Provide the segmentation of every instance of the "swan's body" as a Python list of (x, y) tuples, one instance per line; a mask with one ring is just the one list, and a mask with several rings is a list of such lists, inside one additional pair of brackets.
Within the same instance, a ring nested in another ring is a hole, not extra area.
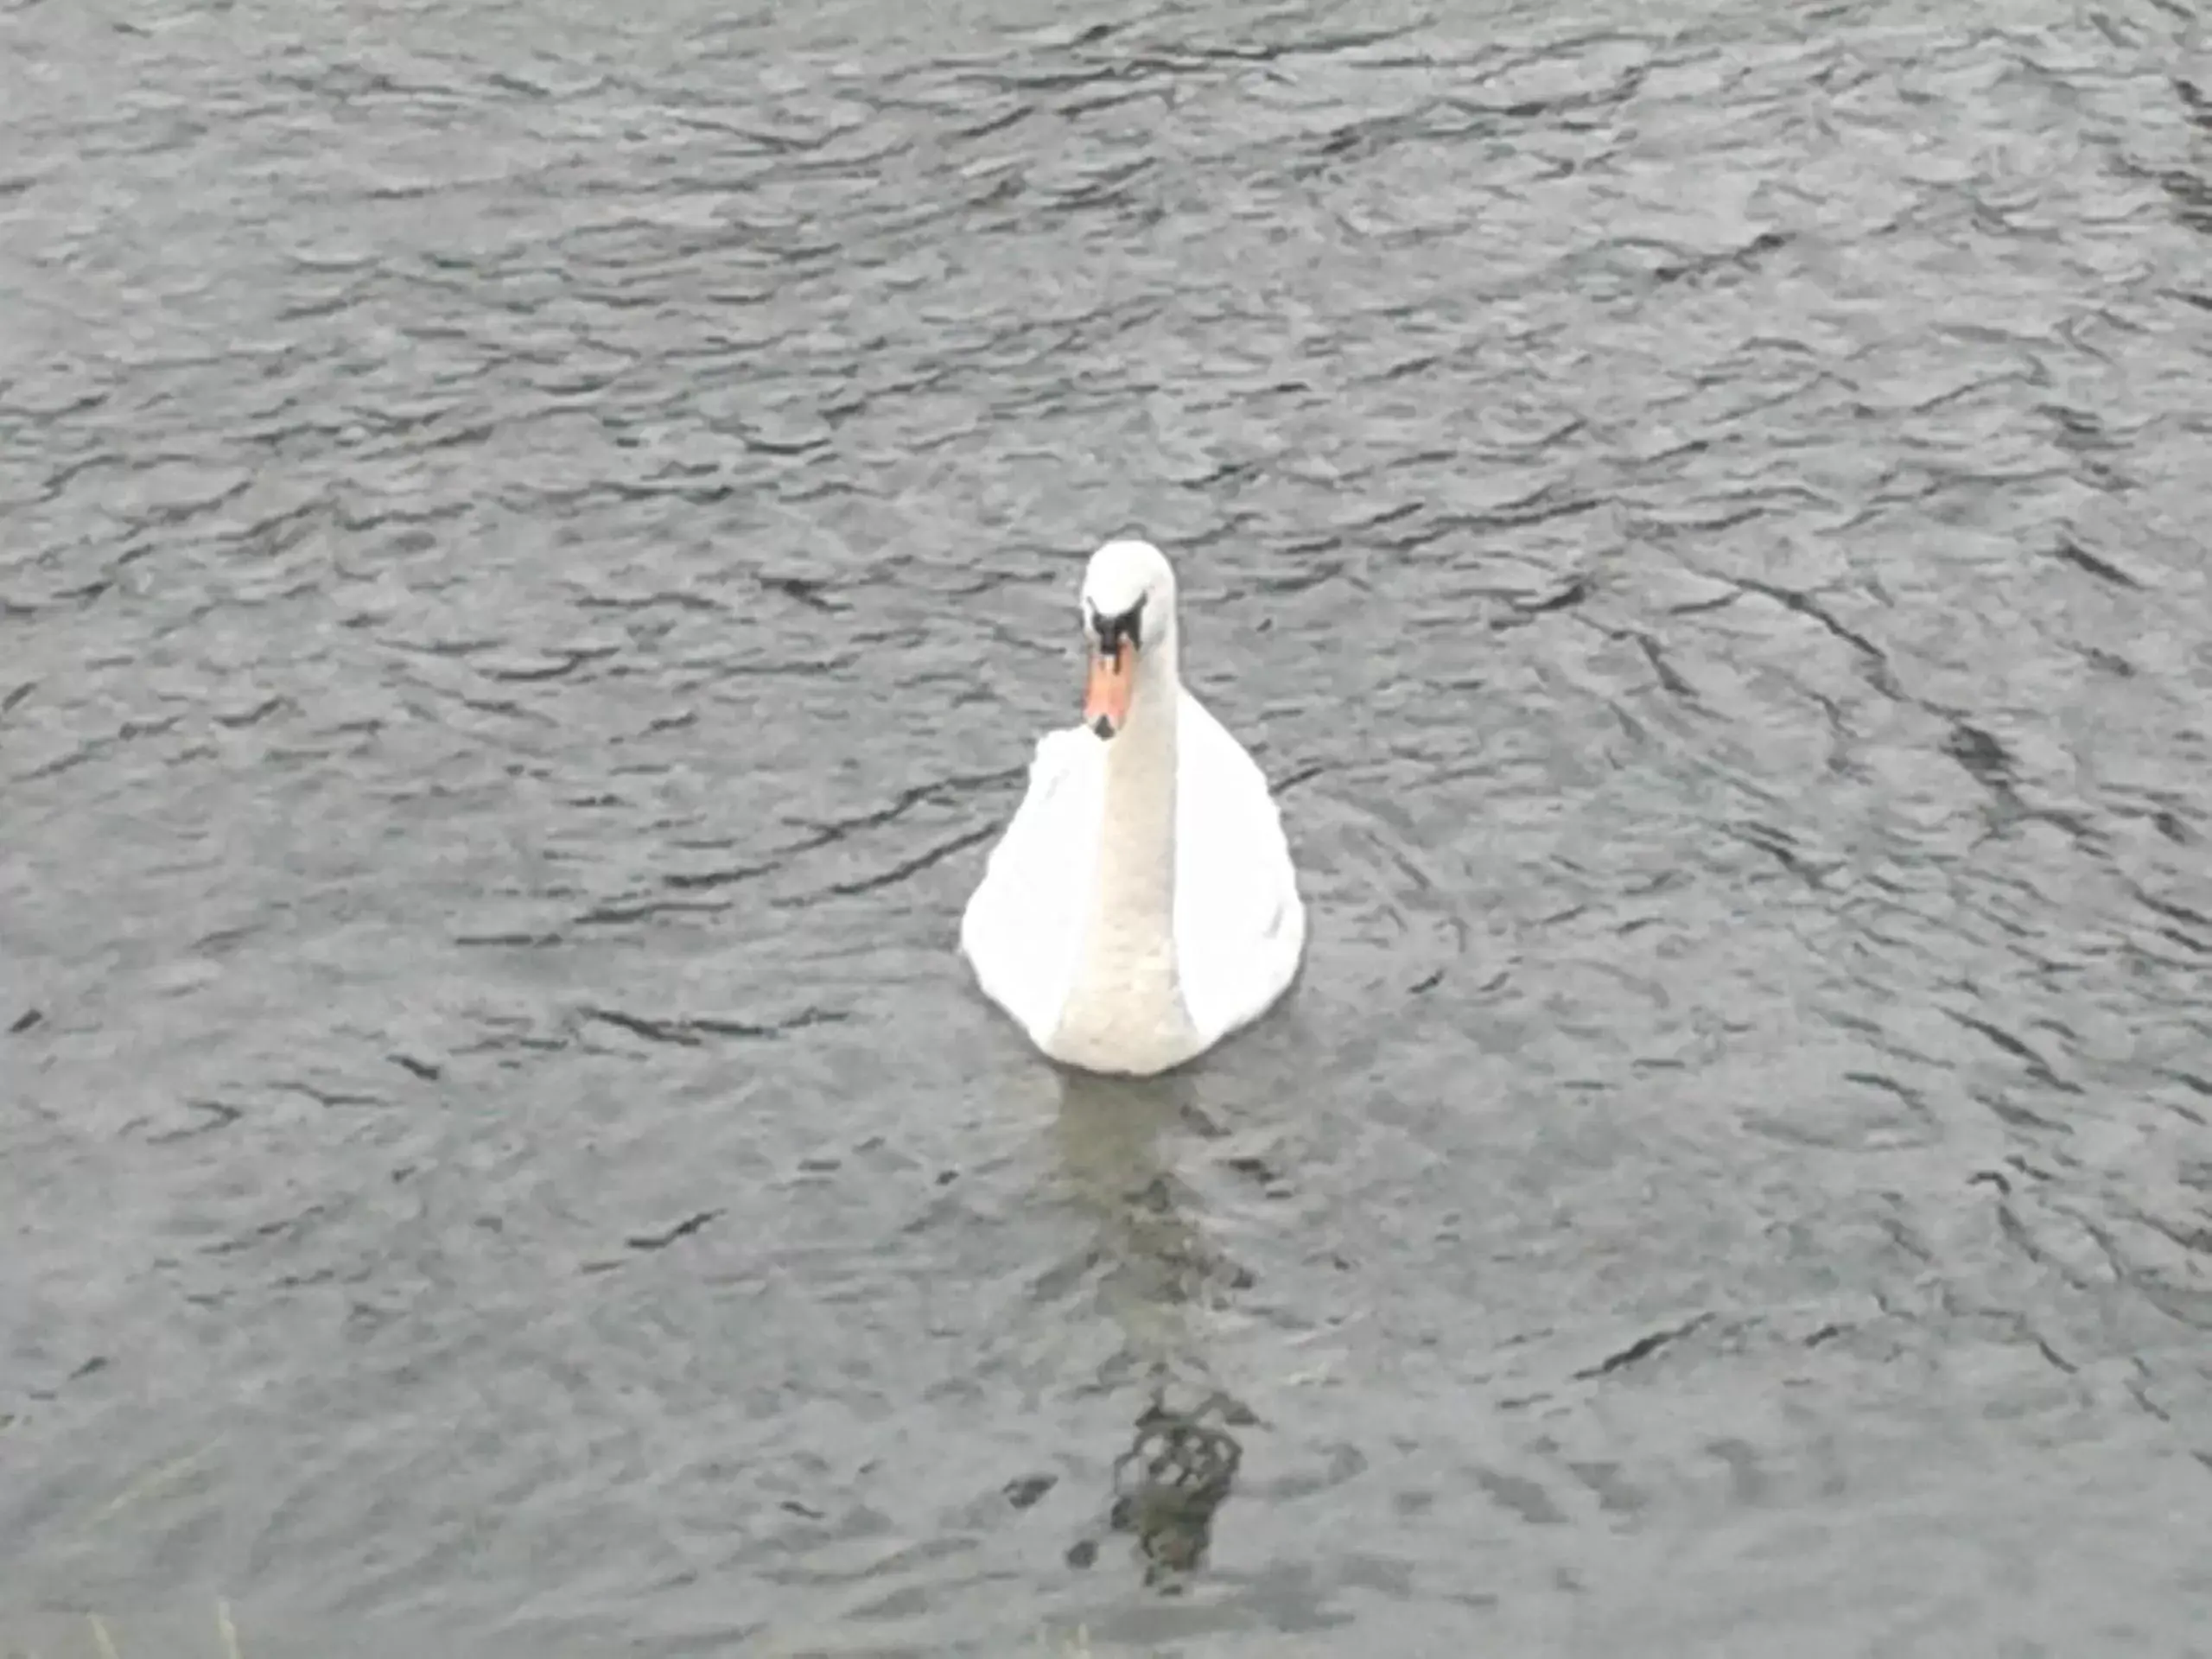
[(961, 944), (984, 993), (1005, 1009), (1050, 1058), (1088, 1071), (1148, 1076), (1188, 1061), (1268, 1010), (1293, 980), (1302, 952), (1306, 923), (1278, 810), (1251, 755), (1179, 681), (1173, 578), (1164, 557), (1146, 543), (1116, 542), (1094, 555), (1084, 587), (1086, 626), (1096, 633), (1087, 724), (1047, 734), (1038, 745), (1026, 793), (963, 917)]

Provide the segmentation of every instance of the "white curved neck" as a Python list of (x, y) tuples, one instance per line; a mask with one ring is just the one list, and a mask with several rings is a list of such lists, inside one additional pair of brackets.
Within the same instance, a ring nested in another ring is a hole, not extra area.
[(1180, 690), (1172, 635), (1152, 651), (1140, 651), (1127, 722), (1105, 746), (1103, 798), (1096, 863), (1080, 957), (1057, 1045), (1072, 1062), (1099, 1070), (1153, 1069), (1191, 1050), (1196, 1039), (1181, 996), (1174, 942), (1178, 736)]
[(1179, 682), (1172, 645), (1154, 655), (1140, 654), (1127, 722), (1105, 747), (1102, 834), (1091, 912), (1093, 946), (1134, 944), (1138, 934), (1156, 935), (1171, 950), (1173, 905)]

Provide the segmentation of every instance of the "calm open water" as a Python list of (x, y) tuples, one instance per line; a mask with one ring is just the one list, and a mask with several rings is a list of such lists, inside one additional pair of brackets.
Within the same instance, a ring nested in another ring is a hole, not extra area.
[[(1014, 1655), (1421, 1656), (2183, 1656), (2212, 1651), (2212, 49), (2194, 4), (1315, 3), (796, 5), (10, 0), (0, 29), (0, 1649), (124, 1656), (215, 1654), (225, 1607), (248, 1656)], [(1073, 719), (1080, 561), (1125, 531), (1179, 559), (1192, 679), (1277, 780), (1314, 921), (1305, 979), (1278, 1015), (1185, 1077), (1153, 1086), (1064, 1083), (969, 988), (953, 933), (1039, 731)]]

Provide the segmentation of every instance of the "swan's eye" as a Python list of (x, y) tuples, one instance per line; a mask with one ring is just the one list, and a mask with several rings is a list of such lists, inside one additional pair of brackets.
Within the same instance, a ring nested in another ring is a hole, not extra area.
[(1132, 649), (1141, 648), (1141, 621), (1144, 602), (1141, 597), (1128, 611), (1118, 615), (1108, 616), (1093, 608), (1090, 613), (1092, 628), (1101, 654), (1113, 657), (1124, 639)]

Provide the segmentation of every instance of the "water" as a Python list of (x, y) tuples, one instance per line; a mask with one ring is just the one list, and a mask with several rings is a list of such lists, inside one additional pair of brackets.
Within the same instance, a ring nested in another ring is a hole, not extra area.
[[(219, 1603), (251, 1655), (932, 1654), (1393, 1655), (2176, 1655), (2212, 1652), (2211, 824), (2212, 55), (2188, 8), (1760, 7), (858, 6), (44, 3), (0, 14), (0, 1645), (91, 1654), (94, 1611), (124, 1655), (216, 1653)], [(967, 985), (952, 935), (1038, 732), (1073, 719), (1080, 560), (1127, 531), (1179, 560), (1191, 677), (1278, 782), (1314, 923), (1305, 978), (1276, 1016), (1186, 1077), (1152, 1087), (1064, 1084)]]

